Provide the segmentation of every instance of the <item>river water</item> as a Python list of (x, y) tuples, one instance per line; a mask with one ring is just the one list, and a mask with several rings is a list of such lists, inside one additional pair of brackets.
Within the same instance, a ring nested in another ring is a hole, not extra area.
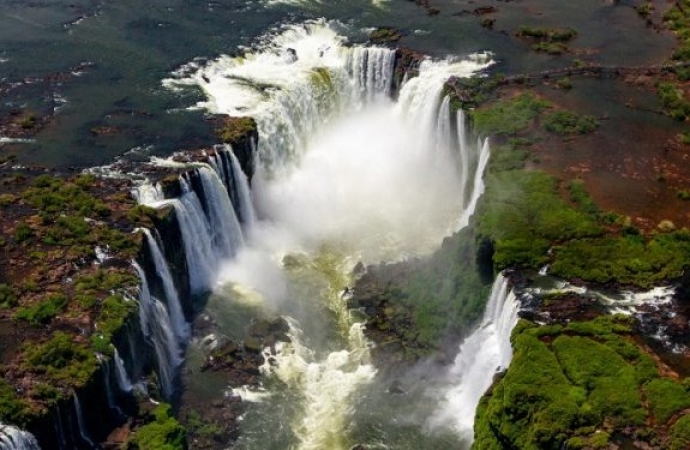
[[(467, 13), (483, 3), (460, 0), (440, 0), (433, 2), (442, 12), (431, 17), (409, 0), (360, 0), (344, 1), (311, 0), (197, 1), (183, 0), (119, 1), (115, 3), (103, 0), (37, 1), (0, 0), (0, 114), (17, 108), (47, 114), (58, 112), (51, 126), (42, 131), (35, 143), (1, 144), (18, 155), (18, 163), (57, 167), (101, 165), (130, 150), (130, 157), (168, 154), (182, 148), (191, 148), (210, 143), (209, 128), (201, 112), (178, 112), (180, 108), (196, 100), (199, 94), (188, 92), (186, 99), (163, 88), (160, 83), (172, 70), (196, 58), (213, 58), (220, 54), (236, 54), (242, 46), (254, 46), (257, 38), (278, 25), (323, 17), (342, 21), (351, 40), (362, 41), (372, 26), (397, 25), (405, 35), (400, 43), (440, 57), (490, 50), (497, 54), (496, 72), (541, 69), (563, 64), (561, 60), (525, 51), (529, 45), (509, 37), (520, 24), (549, 25), (565, 19), (581, 32), (575, 45), (587, 50), (587, 54), (566, 57), (625, 62), (629, 64), (649, 62), (673, 43), (669, 36), (660, 37), (652, 30), (641, 28), (633, 9), (623, 1), (616, 7), (599, 0), (557, 7), (545, 0), (501, 4), (495, 30), (481, 28), (478, 17)], [(57, 79), (49, 75), (71, 70), (83, 62), (92, 63), (81, 75)], [(103, 126), (115, 127), (116, 133), (91, 132)]]

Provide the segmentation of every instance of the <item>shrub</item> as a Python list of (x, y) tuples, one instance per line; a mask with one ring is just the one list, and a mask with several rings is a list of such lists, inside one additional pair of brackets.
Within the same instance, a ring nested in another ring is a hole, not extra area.
[(12, 287), (6, 284), (0, 284), (0, 308), (9, 308), (17, 306), (17, 298), (16, 293)]
[(568, 111), (563, 110), (554, 112), (548, 115), (544, 119), (544, 126), (546, 130), (559, 134), (586, 134), (595, 131), (599, 126), (599, 122), (595, 117), (587, 115), (581, 115)]
[(34, 325), (50, 323), (49, 322), (64, 310), (68, 302), (68, 300), (66, 296), (62, 294), (52, 294), (43, 300), (32, 306), (19, 308), (14, 315), (16, 319), (24, 320)]
[(151, 422), (136, 430), (125, 445), (125, 450), (181, 450), (186, 449), (186, 444), (185, 440), (186, 430), (172, 415), (172, 409), (170, 405), (162, 403), (155, 408), (151, 413), (149, 419)]
[(50, 340), (42, 344), (27, 346), (24, 351), (24, 361), (23, 368), (28, 371), (46, 375), (51, 383), (64, 386), (82, 386), (88, 381), (99, 366), (98, 362), (93, 352), (81, 344), (73, 343), (71, 335), (58, 331)]
[(476, 110), (471, 114), (474, 121), (474, 126), (478, 133), (485, 135), (513, 135), (526, 128), (541, 111), (549, 106), (549, 103), (530, 94), (522, 94), (511, 99), (501, 101), (491, 106)]
[(690, 414), (682, 416), (671, 428), (669, 446), (669, 450), (684, 450), (690, 447)]
[(685, 98), (682, 90), (676, 87), (673, 83), (665, 82), (659, 84), (657, 91), (663, 112), (676, 120), (683, 121), (690, 116), (690, 102)]
[(17, 225), (15, 229), (14, 236), (15, 241), (19, 242), (23, 242), (29, 239), (33, 234), (31, 229), (29, 225), (23, 222), (22, 222)]
[(644, 389), (652, 411), (656, 424), (661, 425), (665, 424), (670, 419), (672, 415), (686, 408), (690, 407), (690, 395), (679, 382), (668, 379), (656, 379), (649, 382)]
[(23, 426), (29, 412), (29, 406), (17, 394), (14, 388), (3, 379), (0, 379), (0, 420), (5, 423), (11, 423)]

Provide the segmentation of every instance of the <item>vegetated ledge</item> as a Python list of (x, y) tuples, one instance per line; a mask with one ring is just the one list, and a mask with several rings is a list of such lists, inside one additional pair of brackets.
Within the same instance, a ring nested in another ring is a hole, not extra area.
[[(550, 273), (575, 284), (578, 290), (597, 290), (605, 292), (638, 291), (669, 284), (676, 286), (675, 296), (662, 306), (639, 306), (630, 318), (609, 316), (596, 295), (563, 292), (525, 297), (523, 319), (513, 334), (514, 361), (506, 373), (497, 375), (494, 386), (482, 400), (475, 423), (477, 449), (560, 449), (567, 443), (568, 448), (615, 448), (636, 443), (644, 448), (687, 448), (690, 444), (690, 399), (686, 378), (690, 374), (688, 282), (690, 232), (662, 219), (656, 227), (639, 228), (630, 218), (601, 208), (589, 195), (588, 186), (581, 180), (562, 180), (539, 169), (538, 156), (544, 141), (570, 144), (600, 132), (600, 119), (563, 108), (535, 94), (535, 90), (511, 87), (498, 90), (496, 81), (486, 78), (459, 95), (455, 88), (447, 91), (455, 108), (470, 105), (478, 108), (467, 112), (478, 135), (492, 136), (492, 153), (486, 176), (486, 191), (468, 228), (446, 240), (432, 259), (366, 268), (355, 286), (352, 305), (363, 309), (367, 316), (367, 334), (377, 345), (373, 354), (378, 363), (414, 361), (433, 353), (440, 364), (450, 361), (449, 347), (441, 337), (454, 337), (446, 322), (450, 304), (450, 325), (461, 332), (480, 313), (487, 295), (485, 280), (500, 270), (512, 269), (511, 281), (520, 293), (542, 279), (537, 270), (550, 266)], [(435, 266), (443, 269), (443, 276), (433, 276)], [(564, 149), (556, 144), (551, 152)]]
[[(54, 424), (56, 411), (73, 409), (73, 393), (82, 393), (80, 400), (85, 411), (98, 411), (108, 404), (103, 383), (103, 366), (96, 355), (108, 359), (113, 353), (112, 344), (136, 313), (139, 281), (131, 265), (141, 248), (141, 235), (132, 233), (135, 227), (150, 226), (152, 211), (137, 205), (122, 182), (100, 180), (91, 175), (68, 176), (36, 170), (0, 170), (0, 183), (4, 192), (0, 197), (0, 334), (0, 366), (4, 379), (0, 384), (0, 421), (19, 425), (36, 434), (41, 442), (58, 442)], [(96, 437), (106, 435), (111, 421), (105, 419), (91, 430)]]
[[(121, 355), (137, 380), (147, 377), (149, 394), (155, 397), (158, 390), (153, 370), (155, 366), (152, 350), (145, 345), (137, 316), (140, 281), (132, 265), (135, 258), (144, 266), (150, 265), (150, 255), (137, 228), (146, 227), (174, 237), (176, 221), (170, 208), (156, 210), (138, 204), (131, 194), (133, 184), (130, 178), (99, 178), (91, 174), (74, 175), (29, 168), (0, 168), (0, 326), (0, 371), (4, 377), (0, 384), (0, 423), (17, 425), (35, 434), (44, 449), (92, 447), (89, 440), (117, 449), (127, 441), (130, 448), (147, 448), (164, 443), (183, 449), (187, 444), (179, 438), (180, 428), (168, 409), (150, 411), (151, 403), (120, 392), (114, 384), (113, 348), (130, 349), (132, 355)], [(161, 181), (176, 179), (187, 169), (164, 168), (147, 165), (133, 166), (123, 162), (112, 168)], [(242, 152), (239, 163), (250, 168), (256, 130), (252, 120), (251, 125), (225, 140)], [(205, 162), (211, 149), (178, 153), (176, 160)], [(182, 271), (185, 267), (174, 267), (185, 257), (172, 254), (172, 270)], [(183, 305), (189, 318), (194, 314), (194, 306)], [(184, 277), (179, 277), (180, 290), (184, 292)], [(77, 417), (75, 408), (82, 409), (82, 417)]]

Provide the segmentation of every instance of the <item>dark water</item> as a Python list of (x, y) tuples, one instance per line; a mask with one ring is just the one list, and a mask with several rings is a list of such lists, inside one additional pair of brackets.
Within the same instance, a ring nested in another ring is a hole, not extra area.
[[(210, 58), (222, 53), (237, 53), (238, 47), (251, 45), (257, 37), (282, 23), (321, 17), (342, 20), (354, 41), (365, 40), (365, 28), (391, 24), (406, 34), (400, 43), (436, 56), (461, 55), (482, 50), (493, 50), (499, 63), (493, 70), (504, 73), (561, 66), (574, 57), (617, 64), (639, 64), (660, 59), (661, 51), (670, 47), (672, 40), (645, 27), (627, 2), (614, 7), (600, 0), (567, 3), (542, 0), (500, 3), (490, 1), (442, 0), (432, 2), (442, 13), (431, 17), (409, 0), (389, 0), (377, 8), (368, 0), (332, 1), (294, 1), (292, 5), (270, 4), (265, 1), (218, 0), (214, 1), (164, 0), (107, 2), (103, 0), (38, 1), (0, 0), (0, 65), (0, 87), (32, 77), (43, 78), (2, 92), (0, 114), (16, 108), (47, 114), (60, 107), (53, 123), (38, 134), (36, 143), (4, 146), (18, 155), (18, 163), (58, 167), (104, 164), (135, 147), (145, 154), (165, 155), (180, 149), (197, 147), (212, 143), (211, 132), (201, 112), (181, 112), (177, 109), (193, 104), (197, 99), (166, 91), (160, 83), (174, 69), (196, 57)], [(573, 46), (590, 54), (553, 57), (526, 51), (530, 45), (510, 37), (520, 24), (547, 26), (561, 25), (565, 20), (581, 32)], [(494, 31), (480, 27), (480, 17), (466, 13), (484, 4), (498, 6)], [(52, 74), (69, 71), (83, 61), (94, 64), (80, 76), (61, 80), (45, 79)], [(116, 133), (94, 134), (92, 129), (105, 126), (114, 127)]]

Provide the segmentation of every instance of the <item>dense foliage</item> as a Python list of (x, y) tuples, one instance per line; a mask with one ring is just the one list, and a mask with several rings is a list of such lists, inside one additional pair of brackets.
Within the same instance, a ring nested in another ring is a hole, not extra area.
[[(479, 234), (493, 243), (493, 261), (496, 271), (510, 267), (537, 268), (549, 263), (553, 274), (568, 278), (573, 278), (602, 283), (613, 283), (646, 288), (663, 281), (678, 278), (689, 265), (687, 256), (690, 252), (690, 233), (682, 230), (645, 235), (630, 225), (627, 219), (600, 210), (589, 196), (583, 183), (576, 180), (565, 185), (555, 178), (542, 172), (523, 169), (532, 141), (522, 136), (549, 105), (527, 93), (477, 110), (473, 115), (476, 130), (494, 135), (500, 143), (493, 148), (487, 179), (487, 189), (477, 214)], [(542, 121), (545, 131), (559, 133), (580, 133), (593, 131), (598, 125), (595, 119), (565, 111), (557, 111), (545, 115)]]
[[(630, 337), (630, 318), (603, 316), (589, 322), (577, 322), (567, 325), (538, 326), (525, 321), (520, 322), (513, 334), (512, 341), (515, 352), (510, 369), (482, 400), (477, 413), (475, 448), (484, 450), (509, 448), (534, 449), (589, 448), (605, 448), (610, 435), (629, 426), (644, 426), (651, 417), (657, 425), (666, 425), (673, 415), (688, 407), (690, 396), (683, 384), (675, 380), (660, 377), (656, 364)], [(652, 432), (640, 439), (659, 446), (658, 437)], [(680, 443), (690, 435), (679, 428), (676, 439)]]
[(149, 423), (139, 428), (135, 432), (125, 445), (125, 450), (182, 450), (187, 448), (185, 439), (186, 431), (184, 427), (174, 418), (170, 404), (161, 403), (149, 415)]
[(98, 368), (99, 364), (93, 351), (83, 344), (75, 342), (72, 336), (63, 332), (56, 332), (51, 339), (41, 344), (29, 346), (24, 350), (24, 369), (28, 372), (44, 375), (49, 382), (56, 386), (83, 386)]

